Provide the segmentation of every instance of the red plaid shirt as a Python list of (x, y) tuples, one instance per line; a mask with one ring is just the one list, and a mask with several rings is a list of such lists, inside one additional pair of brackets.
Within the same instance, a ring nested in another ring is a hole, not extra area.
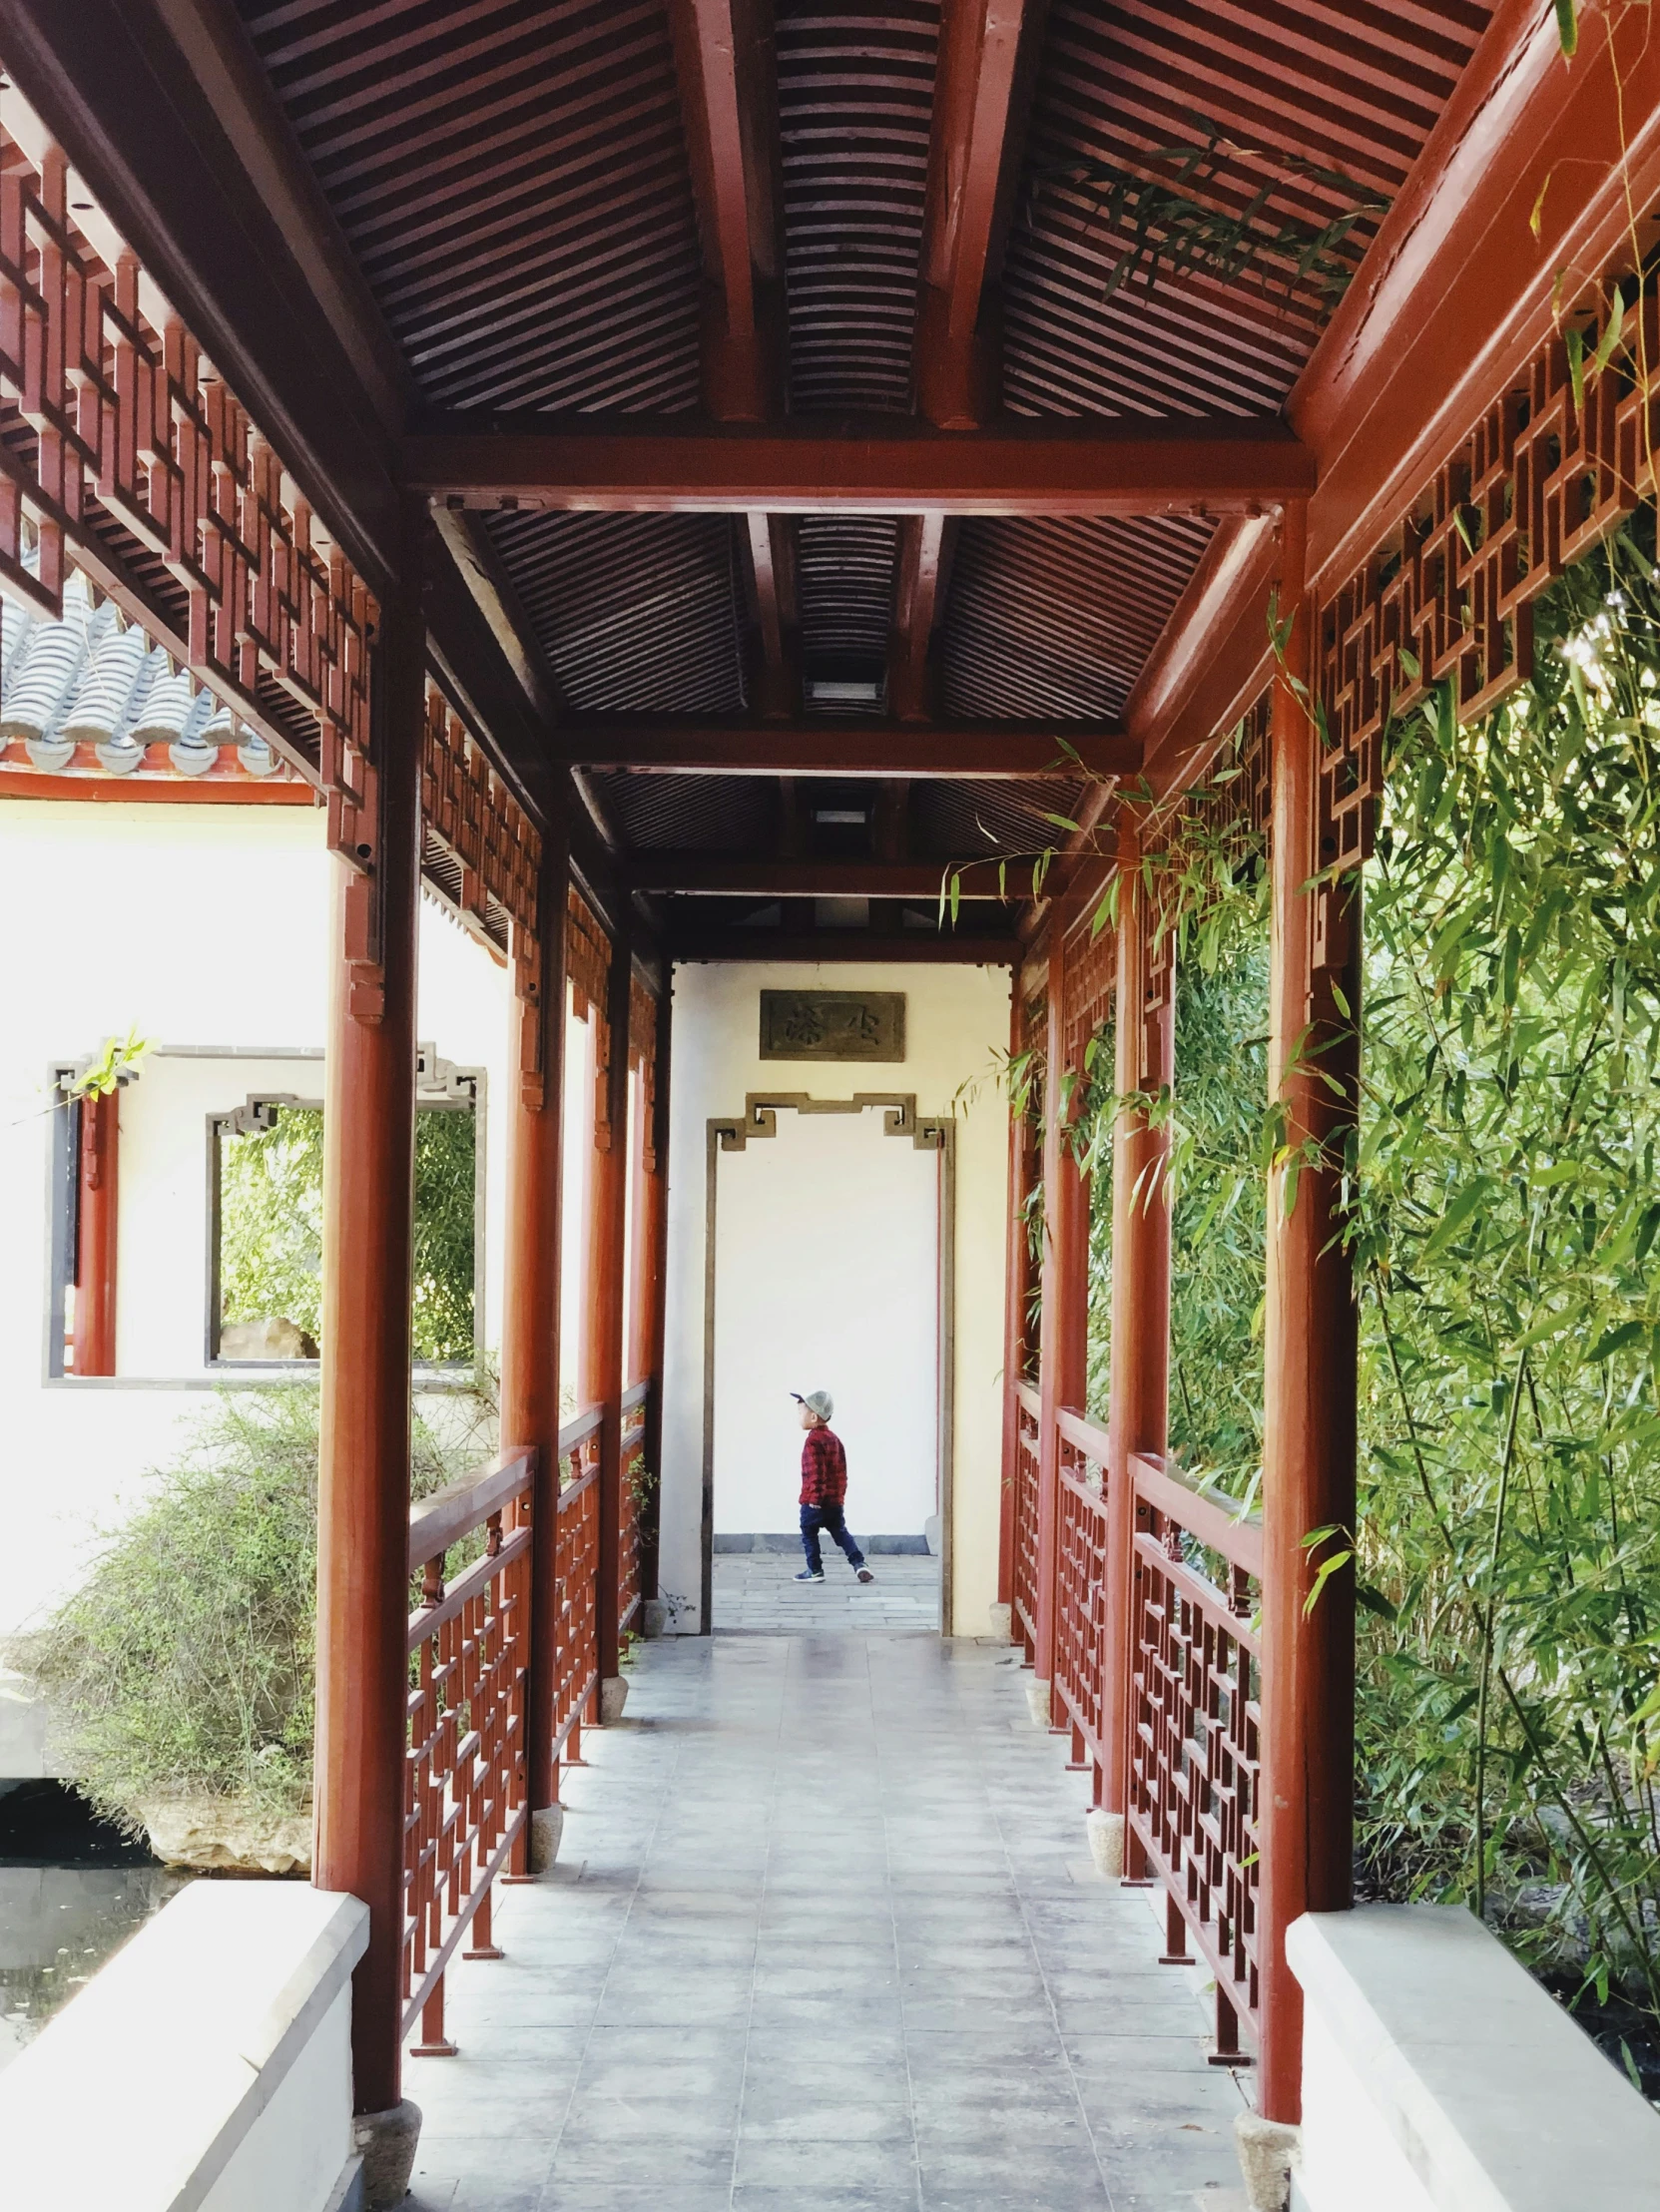
[(801, 1503), (811, 1505), (840, 1505), (844, 1500), (847, 1479), (845, 1455), (841, 1442), (829, 1427), (821, 1424), (806, 1432), (803, 1449)]

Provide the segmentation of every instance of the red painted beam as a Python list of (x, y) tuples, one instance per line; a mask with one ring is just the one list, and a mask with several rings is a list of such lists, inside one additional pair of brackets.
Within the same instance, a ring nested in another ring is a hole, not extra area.
[(483, 429), (455, 417), (404, 442), (404, 461), (409, 487), (455, 504), (517, 504), (598, 511), (700, 511), (1119, 515), (1253, 512), (1314, 489), (1313, 459), (1279, 421), (1197, 417), (1153, 425), (1141, 420), (1049, 421), (952, 434), (894, 419), (843, 426), (800, 419), (785, 427), (601, 421), (509, 422)]
[(1045, 9), (1042, 0), (944, 0), (941, 15), (922, 243), (922, 284), (915, 337), (915, 377), (918, 410), (942, 427), (965, 428), (985, 421), (997, 407), (1000, 364), (995, 334), (982, 331), (982, 308), (994, 277), (1021, 138), (1017, 89), (1027, 77)]
[(1007, 892), (1000, 890), (996, 860), (793, 860), (668, 851), (630, 854), (622, 865), (631, 890), (690, 896), (825, 897), (862, 896), (937, 901), (953, 869), (961, 870), (960, 896), (965, 900), (1019, 899), (1023, 870), (1013, 863), (1007, 869)]
[(1134, 776), (1141, 764), (1140, 746), (1112, 732), (1093, 728), (1067, 730), (1066, 725), (795, 724), (789, 725), (713, 724), (621, 717), (560, 726), (552, 735), (559, 762), (567, 766), (697, 775), (1011, 780), (1077, 778), (1081, 767), (1100, 778)]
[(852, 929), (780, 933), (758, 928), (729, 928), (707, 932), (678, 931), (669, 939), (668, 956), (674, 963), (749, 962), (1012, 965), (1019, 957), (1019, 945), (1013, 937), (964, 930), (881, 932)]

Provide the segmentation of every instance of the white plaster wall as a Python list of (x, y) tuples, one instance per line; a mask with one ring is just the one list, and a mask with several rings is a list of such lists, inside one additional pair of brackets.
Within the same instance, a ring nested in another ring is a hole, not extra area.
[[(8, 949), (0, 1033), (0, 1525), (6, 1532), (8, 1571), (0, 1590), (0, 1637), (36, 1623), (80, 1576), (89, 1547), (142, 1499), (147, 1471), (170, 1456), (180, 1432), (211, 1399), (204, 1339), (207, 1197), (206, 1116), (265, 1088), (320, 1096), (321, 1061), (206, 1062), (155, 1054), (123, 1097), (118, 1276), (118, 1376), (114, 1381), (46, 1382), (51, 1065), (84, 1056), (132, 1025), (155, 1045), (321, 1050), (325, 1021), (329, 867), (321, 814), (313, 809), (0, 800), (0, 930)], [(485, 1342), (499, 1339), (511, 978), (430, 900), (421, 901), (418, 1034), (452, 1062), (486, 1067)]]
[(879, 1108), (846, 1118), (780, 1113), (777, 1135), (718, 1161), (714, 1529), (718, 1532), (790, 1531), (797, 1524), (802, 1433), (791, 1391), (829, 1387), (835, 1402), (833, 1425), (849, 1455), (848, 1520), (859, 1534), (919, 1535), (937, 1505), (938, 1249), (939, 1155), (885, 1134)]
[[(761, 963), (677, 967), (674, 986), (661, 1587), (690, 1602), (677, 1625), (697, 1627), (703, 1428), (706, 1123), (741, 1113), (748, 1092), (785, 1089), (844, 1100), (860, 1090), (914, 1092), (922, 1115), (957, 1114), (955, 1357), (954, 1634), (983, 1635), (995, 1589), (1001, 1438), (1001, 1384), (1007, 1156), (1006, 1116), (990, 1074), (994, 1052), (1007, 1046), (1009, 982), (1007, 971), (951, 966)], [(763, 986), (900, 989), (907, 998), (907, 1057), (898, 1064), (762, 1062), (759, 1056), (759, 992)], [(814, 1230), (804, 1219), (800, 1236), (804, 1264), (811, 1264)], [(800, 1459), (787, 1428), (779, 1441), (787, 1465)], [(905, 1150), (894, 1138), (870, 1138), (871, 1146)], [(823, 1233), (842, 1236), (847, 1224), (832, 1219)], [(977, 1096), (958, 1098), (964, 1086), (977, 1086)], [(819, 1387), (814, 1379), (785, 1387)], [(723, 1160), (722, 1173), (745, 1161)]]

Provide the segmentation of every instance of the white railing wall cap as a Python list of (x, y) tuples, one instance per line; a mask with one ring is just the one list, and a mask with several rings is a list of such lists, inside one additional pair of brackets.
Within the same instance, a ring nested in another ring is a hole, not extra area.
[[(1660, 2116), (1486, 1928), (1460, 1907), (1370, 1905), (1345, 1913), (1306, 1915), (1287, 1931), (1287, 1957), (1306, 1995), (1307, 2034), (1323, 2034), (1439, 2212), (1660, 2212)], [(1305, 2164), (1319, 2160), (1320, 2109), (1305, 2097)]]
[(53, 2207), (55, 2212), (196, 2212), (347, 1983), (368, 1939), (368, 1910), (356, 1898), (275, 1880), (191, 1885), (137, 1934), (0, 2075), (0, 2195), (7, 2205)]

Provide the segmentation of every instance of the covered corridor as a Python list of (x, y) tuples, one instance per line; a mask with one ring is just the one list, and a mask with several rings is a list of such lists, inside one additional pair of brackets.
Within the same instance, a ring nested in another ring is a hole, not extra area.
[(1063, 1745), (1032, 1730), (1020, 1671), (1002, 1646), (919, 1635), (829, 1634), (659, 1641), (642, 1653), (623, 1725), (586, 1738), (588, 1766), (567, 1773), (561, 1863), (552, 1881), (510, 1891), (495, 1924), (506, 1956), (455, 1976), (448, 2015), (461, 2055), (412, 2069), (411, 2087), (425, 2112), (410, 2212), (1231, 2212), (1242, 2203), (1232, 2121), (1243, 2105), (1235, 2073), (1207, 2064), (1207, 2018), (1187, 1968), (1159, 1964), (1147, 1895), (1097, 1876), (1084, 1843), (1082, 1778), (1064, 1771)]
[[(79, 2122), (94, 2063), (120, 2081), (154, 2167), (209, 2212), (392, 2212), (413, 2176), (421, 2212), (890, 2212), (1223, 2207), (1245, 2185), (1254, 2212), (1660, 2212), (1660, 2120), (1487, 1924), (1491, 1800), (1539, 1751), (1528, 1698), (1559, 1664), (1507, 1668), (1493, 1620), (1511, 1472), (1540, 1329), (1504, 1322), (1483, 1390), (1509, 1417), (1484, 1553), (1435, 1498), (1409, 1382), (1398, 1450), (1444, 1544), (1432, 1572), (1369, 1583), (1362, 1276), (1386, 1273), (1357, 1193), (1381, 994), (1367, 973), (1399, 731), (1511, 711), (1551, 656), (1551, 591), (1623, 533), (1651, 576), (1660, 390), (1660, 40), (1638, 0), (0, 0), (0, 791), (20, 804), (294, 806), (314, 831), (319, 1100), (267, 1080), (210, 1124), (238, 1136), (317, 1113), (316, 1328), (303, 1373), (223, 1376), (219, 1265), (205, 1250), (207, 1379), (230, 1390), (304, 1382), (317, 1411), (291, 1700), (234, 1776), (251, 1801), (281, 1753), (310, 1883), (195, 1884), (51, 2024), (0, 2097), (53, 2212), (102, 2212), (131, 2178)], [(499, 1146), (471, 1150), (501, 1299), (451, 1379), (492, 1393), (485, 1463), (424, 1493), (415, 1479), (416, 1111), (463, 1082), (421, 1028), (421, 902), (437, 903), (494, 966)], [(51, 1410), (118, 1408), (140, 1381), (122, 1337), (135, 1237), (113, 1032), (40, 1039), (49, 1092), (29, 1135)], [(1250, 890), (1261, 968), (1234, 1196), (1259, 1238), (1201, 1357), (1244, 1408), (1231, 1472), (1187, 1413), (1173, 1328), (1184, 984), (1206, 971), (1207, 901)], [(1363, 1630), (1430, 1587), (1424, 1733), (1475, 1710), (1466, 1914), (1410, 1868), (1357, 1902)], [(1537, 1858), (1639, 1827), (1650, 1902), (1597, 1875), (1660, 2015), (1660, 1807), (1649, 1682), (1627, 1684), (1633, 1732), (1583, 1788), (1535, 1792)], [(774, 1539), (798, 1511), (791, 1390), (833, 1389), (877, 1581), (796, 1591)], [(1492, 843), (1497, 987), (1511, 994), (1593, 872), (1576, 849), (1543, 897), (1522, 871), (1571, 750)], [(1580, 1336), (1656, 1396), (1654, 1144), (1630, 1146), (1628, 1285)], [(791, 1314), (841, 1308), (891, 1353), (907, 1388), (865, 1405)], [(1485, 1162), (1422, 1177), (1425, 1251), (1497, 1199)], [(1660, 616), (1631, 736), (1649, 791), (1660, 740)], [(148, 1971), (173, 2004), (165, 2034), (120, 2009)], [(825, 1141), (812, 1190), (782, 1188), (810, 1118)], [(48, 945), (68, 869), (12, 932)], [(762, 1435), (744, 1481), (728, 1411), (742, 1393)], [(1604, 1648), (1651, 1648), (1628, 1606)]]

